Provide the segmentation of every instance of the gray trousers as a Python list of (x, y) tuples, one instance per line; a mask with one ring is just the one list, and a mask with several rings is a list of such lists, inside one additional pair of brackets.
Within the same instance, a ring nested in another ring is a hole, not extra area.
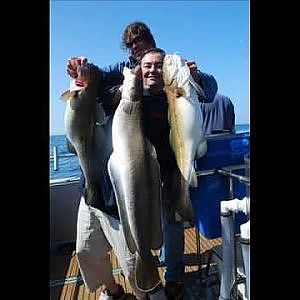
[(82, 196), (79, 207), (77, 222), (77, 231), (76, 252), (80, 270), (86, 287), (89, 292), (94, 292), (102, 285), (114, 280), (112, 271), (113, 271), (108, 252), (113, 249), (117, 257), (121, 267), (135, 294), (138, 299), (142, 299), (146, 294), (137, 289), (135, 281), (135, 256), (129, 250), (127, 246), (120, 221), (95, 208), (87, 205)]

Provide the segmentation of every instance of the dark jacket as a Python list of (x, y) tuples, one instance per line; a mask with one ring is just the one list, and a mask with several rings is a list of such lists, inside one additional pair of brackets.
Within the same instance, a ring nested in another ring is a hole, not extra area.
[(218, 131), (227, 131), (231, 133), (235, 133), (235, 116), (233, 103), (231, 101), (228, 97), (217, 93), (218, 88), (216, 80), (210, 75), (204, 73), (200, 73), (201, 75), (205, 93), (206, 95), (206, 101), (200, 104), (203, 116), (203, 122), (204, 130), (205, 134), (210, 134)]
[(217, 94), (216, 95), (211, 103), (200, 103), (203, 116), (203, 123), (205, 134), (210, 134), (218, 132), (226, 131), (231, 133), (235, 133), (235, 117), (234, 108), (233, 104), (229, 98), (223, 95)]

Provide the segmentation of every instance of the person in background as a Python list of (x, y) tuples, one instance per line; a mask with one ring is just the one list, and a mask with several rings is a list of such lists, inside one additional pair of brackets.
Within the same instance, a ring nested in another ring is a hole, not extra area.
[[(102, 92), (99, 98), (103, 105), (107, 113), (112, 115), (117, 106), (121, 94), (123, 78), (123, 70), (124, 66), (132, 68), (139, 64), (144, 51), (157, 46), (150, 30), (144, 23), (136, 22), (128, 25), (124, 31), (122, 39), (122, 43), (125, 49), (129, 51), (130, 55), (128, 61), (118, 63), (102, 69), (103, 73)], [(163, 215), (164, 244), (161, 251), (160, 260), (165, 263), (166, 267), (165, 277), (166, 281), (165, 289), (168, 299), (180, 299), (182, 295), (184, 268), (183, 251), (184, 253), (184, 229), (183, 222), (175, 220), (175, 216), (174, 212), (164, 210)], [(199, 71), (194, 61), (186, 61), (189, 67), (192, 75), (204, 90), (207, 99), (214, 98), (217, 90), (217, 85), (213, 76)], [(85, 74), (80, 72), (80, 66), (87, 63), (87, 58), (76, 57), (69, 60), (67, 64), (67, 73), (75, 80), (75, 84), (79, 86), (84, 86), (84, 83), (88, 76), (88, 72)], [(114, 196), (108, 202), (112, 211), (114, 206), (117, 209)], [(116, 285), (111, 285), (112, 287), (107, 288), (107, 293), (112, 295), (116, 289)], [(80, 253), (87, 250), (77, 247), (77, 251), (78, 257), (80, 257)], [(79, 259), (79, 265), (81, 265), (81, 269), (87, 268), (88, 269), (93, 266), (83, 266)], [(81, 175), (82, 183), (84, 189), (84, 177)], [(165, 101), (159, 102), (162, 106), (166, 105)], [(152, 136), (152, 141), (158, 137)], [(150, 99), (147, 103), (154, 102)], [(110, 182), (108, 182), (109, 188), (111, 188)], [(146, 121), (149, 116), (145, 115)], [(165, 138), (164, 142), (169, 140)], [(145, 93), (144, 97), (148, 97)], [(164, 156), (162, 152), (161, 156)]]
[[(203, 126), (205, 134), (207, 135), (215, 133), (221, 133), (223, 132), (233, 134), (235, 133), (235, 115), (234, 106), (230, 98), (224, 95), (217, 93), (212, 97), (207, 97), (206, 101), (201, 103), (200, 104), (203, 117)], [(216, 85), (215, 90), (217, 90), (217, 82)]]

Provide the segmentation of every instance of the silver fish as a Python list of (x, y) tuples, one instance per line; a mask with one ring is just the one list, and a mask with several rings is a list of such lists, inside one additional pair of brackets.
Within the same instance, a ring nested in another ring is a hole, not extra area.
[(168, 116), (170, 127), (170, 144), (174, 152), (180, 173), (179, 186), (180, 192), (175, 206), (179, 215), (186, 221), (193, 222), (194, 216), (189, 194), (189, 186), (197, 187), (197, 179), (194, 167), (194, 160), (203, 156), (207, 150), (207, 142), (204, 135), (202, 114), (200, 104), (198, 100), (197, 92), (202, 90), (192, 78), (189, 68), (184, 60), (179, 55), (166, 55), (163, 64), (163, 78), (168, 101)]
[(116, 197), (121, 221), (127, 244), (131, 252), (136, 254), (136, 284), (139, 289), (146, 292), (153, 290), (160, 282), (159, 274), (150, 249), (159, 249), (162, 243), (161, 209), (160, 178), (160, 172), (155, 150), (152, 144), (145, 137), (141, 121), (142, 103), (142, 88), (141, 81), (136, 74), (137, 69), (133, 70), (124, 67), (124, 77), (122, 97), (113, 119), (112, 130), (113, 152), (108, 163), (108, 167), (109, 173)]
[(79, 91), (72, 91), (68, 90), (61, 95), (61, 99), (66, 100), (66, 106), (64, 118), (65, 133), (67, 138), (75, 150), (78, 157), (79, 163), (85, 178), (85, 200), (87, 204), (99, 207), (100, 200), (103, 196), (103, 191), (101, 187), (101, 183), (104, 165), (105, 146), (110, 143), (106, 142), (109, 135), (102, 125), (107, 121), (106, 116), (101, 104), (96, 101), (101, 78), (101, 72), (99, 68), (92, 64), (87, 64), (84, 68), (89, 68), (91, 79), (87, 86)]

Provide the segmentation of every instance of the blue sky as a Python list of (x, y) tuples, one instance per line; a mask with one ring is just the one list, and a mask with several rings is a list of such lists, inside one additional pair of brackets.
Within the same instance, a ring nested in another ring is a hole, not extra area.
[(168, 53), (176, 53), (187, 59), (196, 60), (199, 70), (214, 75), (218, 83), (218, 92), (230, 97), (235, 107), (236, 124), (249, 123), (249, 1), (50, 1), (50, 134), (64, 134), (63, 115), (64, 117), (65, 104), (59, 97), (61, 93), (69, 88), (69, 77), (66, 72), (66, 64), (69, 57), (82, 55), (98, 66), (104, 67), (127, 59), (128, 53), (121, 49), (121, 37), (124, 29), (130, 22), (141, 21), (149, 26), (155, 38), (158, 47), (162, 48)]

